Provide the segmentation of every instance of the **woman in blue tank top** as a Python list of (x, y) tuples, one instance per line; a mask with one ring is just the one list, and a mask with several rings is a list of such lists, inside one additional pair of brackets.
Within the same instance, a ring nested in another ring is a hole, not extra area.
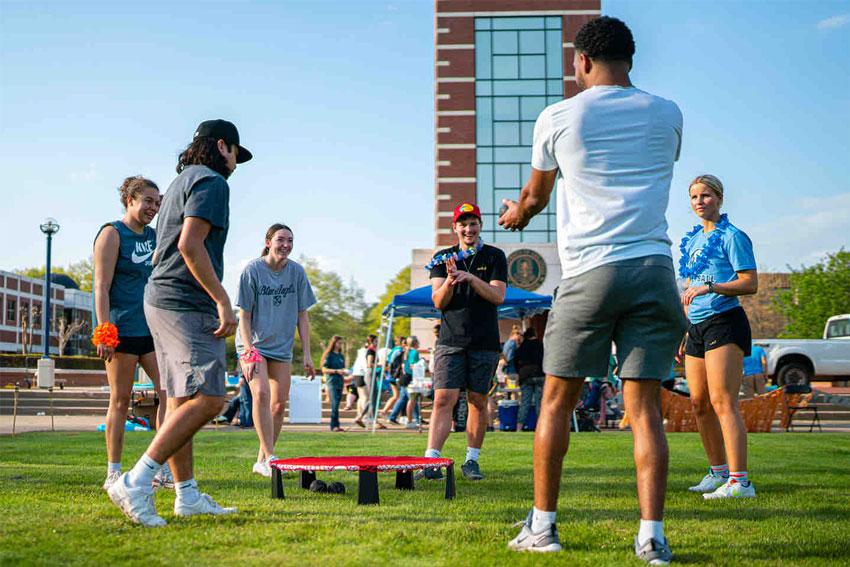
[(751, 338), (749, 322), (737, 296), (757, 293), (758, 284), (757, 270), (751, 241), (745, 233), (730, 223), (719, 211), (723, 201), (723, 185), (714, 175), (702, 175), (693, 180), (689, 188), (691, 205), (701, 222), (682, 239), (679, 275), (689, 282), (681, 300), (690, 321), (683, 348), (687, 380), (700, 434), (711, 468), (701, 482), (689, 488), (693, 492), (701, 492), (706, 499), (755, 497), (755, 490), (748, 478), (746, 429), (738, 410), (738, 397), (742, 379), (743, 358), (750, 354)]
[[(94, 244), (94, 294), (96, 320), (99, 325), (108, 324), (117, 327), (118, 345), (97, 344), (97, 355), (104, 359), (110, 391), (110, 401), (106, 419), (106, 439), (108, 462), (108, 470), (104, 488), (108, 488), (121, 474), (121, 456), (123, 451), (125, 424), (131, 398), (136, 366), (140, 364), (153, 383), (160, 401), (157, 414), (157, 427), (161, 424), (165, 414), (165, 393), (160, 388), (159, 374), (152, 337), (147, 325), (143, 309), (144, 289), (152, 269), (151, 260), (156, 243), (155, 232), (149, 225), (158, 211), (161, 196), (155, 183), (141, 177), (128, 177), (119, 189), (121, 202), (126, 211), (123, 218), (103, 225), (96, 236)], [(165, 465), (154, 483), (156, 487), (163, 486), (173, 489), (173, 478)]]

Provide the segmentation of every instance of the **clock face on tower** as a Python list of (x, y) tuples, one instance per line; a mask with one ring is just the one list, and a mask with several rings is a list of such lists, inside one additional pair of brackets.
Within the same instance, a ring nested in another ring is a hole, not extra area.
[(528, 291), (533, 291), (540, 287), (545, 280), (546, 276), (546, 264), (541, 255), (532, 250), (526, 249), (522, 249), (511, 253), (508, 259), (508, 284), (514, 287)]

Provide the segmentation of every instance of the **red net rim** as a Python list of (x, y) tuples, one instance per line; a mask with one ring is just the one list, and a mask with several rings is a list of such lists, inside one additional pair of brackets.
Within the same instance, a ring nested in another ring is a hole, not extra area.
[(271, 462), (270, 465), (280, 470), (329, 471), (337, 470), (358, 471), (362, 470), (375, 472), (380, 471), (405, 471), (429, 468), (447, 467), (454, 464), (453, 459), (402, 456), (393, 457), (381, 456), (341, 456), (339, 457), (305, 457), (286, 459), (279, 459)]

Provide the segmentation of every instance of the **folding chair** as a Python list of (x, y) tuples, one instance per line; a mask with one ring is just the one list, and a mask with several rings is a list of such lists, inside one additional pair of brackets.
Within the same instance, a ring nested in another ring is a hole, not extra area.
[[(813, 428), (816, 422), (820, 433), (822, 430), (817, 406), (809, 403), (813, 396), (812, 388), (808, 385), (800, 384), (789, 384), (783, 387), (783, 401), (787, 417), (786, 428), (786, 432), (793, 431), (793, 419), (796, 413), (802, 411), (808, 411), (812, 412), (812, 420), (810, 424), (809, 432), (813, 432)], [(793, 395), (793, 399), (788, 399)]]

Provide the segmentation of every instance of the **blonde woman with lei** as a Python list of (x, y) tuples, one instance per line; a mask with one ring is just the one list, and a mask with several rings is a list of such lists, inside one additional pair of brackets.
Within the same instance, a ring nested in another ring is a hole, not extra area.
[(240, 310), (239, 329), (236, 338), (236, 346), (244, 376), (249, 385), (253, 398), (253, 417), (260, 444), (257, 461), (253, 464), (253, 472), (267, 477), (271, 476), (270, 462), (276, 459), (275, 446), (281, 430), (291, 382), (291, 363), (296, 327), (301, 340), (304, 372), (311, 380), (316, 376), (310, 352), (310, 324), (307, 309), (317, 302), (303, 267), (289, 258), (294, 242), (292, 230), (286, 225), (277, 223), (270, 227), (265, 236), (265, 245), (261, 256), (248, 264), (241, 275), (237, 303)]
[[(166, 411), (166, 396), (161, 386), (153, 339), (147, 324), (143, 307), (144, 289), (152, 271), (151, 259), (156, 245), (156, 232), (149, 226), (159, 209), (161, 196), (156, 183), (140, 176), (127, 177), (119, 189), (121, 203), (125, 210), (124, 218), (102, 225), (94, 241), (94, 282), (95, 316), (98, 324), (93, 337), (98, 356), (105, 361), (110, 397), (105, 426), (108, 466), (104, 489), (108, 489), (121, 475), (121, 462), (125, 433), (125, 421), (129, 410), (137, 363), (152, 380), (159, 401), (156, 422), (157, 428), (163, 423)], [(153, 488), (174, 489), (174, 480), (167, 462), (153, 480)]]
[(747, 316), (737, 297), (756, 293), (758, 288), (757, 270), (751, 241), (744, 232), (729, 222), (726, 215), (720, 213), (724, 195), (723, 183), (714, 175), (700, 175), (689, 186), (690, 206), (702, 221), (682, 239), (679, 276), (687, 279), (688, 286), (681, 299), (689, 320), (688, 330), (679, 353), (684, 353), (687, 380), (700, 434), (710, 467), (707, 475), (697, 485), (690, 487), (689, 491), (703, 493), (704, 499), (755, 498), (755, 489), (748, 477), (746, 429), (738, 410), (738, 397), (742, 379), (743, 358), (751, 353), (751, 332)]

